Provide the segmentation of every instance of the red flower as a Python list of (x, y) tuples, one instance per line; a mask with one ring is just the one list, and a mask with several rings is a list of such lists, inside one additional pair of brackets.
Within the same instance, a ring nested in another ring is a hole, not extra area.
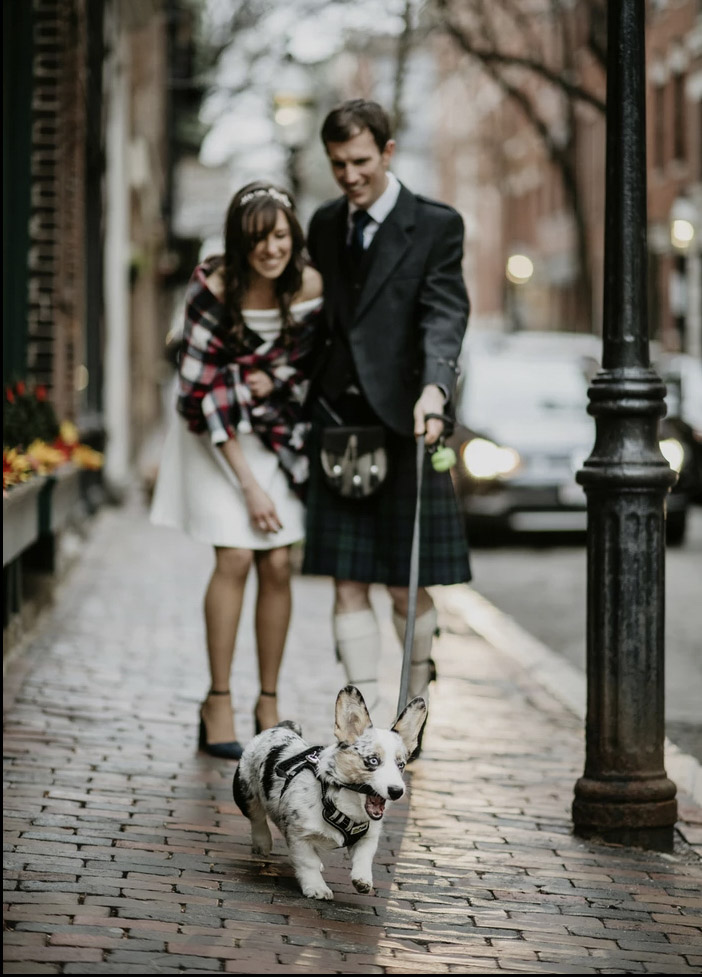
[(36, 388), (36, 397), (37, 401), (41, 402), (45, 402), (47, 398), (47, 388), (43, 385), (41, 385)]
[(7, 387), (5, 392), (6, 394), (6, 398), (9, 403), (15, 403), (15, 398), (14, 393), (11, 388), (12, 387)]
[(18, 380), (16, 384), (16, 392), (18, 396), (24, 396), (26, 390), (26, 386), (23, 380)]

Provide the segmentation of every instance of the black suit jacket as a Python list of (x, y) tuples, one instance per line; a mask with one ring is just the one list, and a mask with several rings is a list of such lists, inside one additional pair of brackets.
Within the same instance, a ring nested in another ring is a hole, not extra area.
[(461, 268), (464, 232), (462, 217), (449, 206), (411, 193), (402, 185), (396, 205), (378, 229), (365, 259), (367, 263), (364, 283), (353, 301), (343, 262), (343, 249), (347, 230), (348, 206), (345, 196), (320, 207), (311, 220), (308, 239), (309, 254), (323, 277), (326, 329), (345, 329), (360, 383), (367, 400), (383, 422), (398, 433), (413, 435), (413, 407), (425, 384), (438, 384), (453, 396), (457, 373), (457, 362), (467, 324), (469, 303)]

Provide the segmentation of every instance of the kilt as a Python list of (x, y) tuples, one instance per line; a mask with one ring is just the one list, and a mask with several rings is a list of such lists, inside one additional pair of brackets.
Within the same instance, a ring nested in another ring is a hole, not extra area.
[[(310, 575), (326, 575), (336, 579), (407, 587), (409, 583), (410, 559), (416, 500), (416, 446), (414, 440), (387, 431), (388, 475), (380, 490), (364, 500), (346, 499), (336, 494), (326, 483), (320, 461), (321, 426), (314, 424), (310, 438), (310, 478), (307, 497), (306, 536), (302, 573)], [(434, 472), (429, 457), (425, 456), (422, 482), (419, 587), (467, 582), (471, 579), (467, 542), (456, 502), (450, 472)]]

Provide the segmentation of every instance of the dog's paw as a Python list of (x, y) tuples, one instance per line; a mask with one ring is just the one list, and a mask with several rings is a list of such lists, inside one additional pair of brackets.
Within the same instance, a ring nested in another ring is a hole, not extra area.
[(334, 896), (332, 890), (322, 882), (321, 884), (313, 884), (305, 886), (302, 888), (303, 894), (307, 897), (322, 900), (333, 900)]
[(373, 887), (372, 880), (360, 879), (352, 879), (352, 883), (356, 890), (360, 893), (368, 894), (372, 891)]

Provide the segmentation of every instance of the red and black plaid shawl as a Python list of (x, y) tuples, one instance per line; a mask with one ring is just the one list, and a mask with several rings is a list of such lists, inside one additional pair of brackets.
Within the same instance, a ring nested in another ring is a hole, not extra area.
[[(237, 432), (254, 432), (276, 456), (294, 491), (300, 494), (308, 476), (306, 443), (309, 426), (303, 419), (302, 408), (308, 385), (305, 375), (306, 360), (312, 352), (319, 314), (319, 305), (305, 316), (296, 320), (290, 340), (284, 347), (281, 337), (264, 341), (256, 332), (245, 326), (241, 336), (233, 334), (223, 304), (206, 285), (206, 280), (216, 266), (216, 260), (208, 259), (196, 268), (186, 291), (185, 325), (179, 367), (179, 392), (176, 409), (186, 419), (190, 431), (197, 433), (208, 431), (215, 445), (237, 436)], [(254, 400), (246, 384), (247, 374), (254, 370), (265, 371), (274, 382), (274, 389), (266, 399)]]

